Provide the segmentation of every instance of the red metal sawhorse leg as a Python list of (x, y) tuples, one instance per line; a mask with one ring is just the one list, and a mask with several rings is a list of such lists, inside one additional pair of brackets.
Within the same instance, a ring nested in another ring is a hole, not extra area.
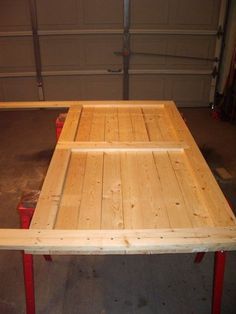
[(212, 314), (220, 314), (221, 312), (221, 307), (223, 290), (224, 272), (225, 268), (226, 252), (220, 251), (216, 252), (215, 253), (214, 272), (213, 290), (212, 301)]
[[(23, 251), (22, 255), (23, 259), (24, 280), (25, 286), (26, 308), (26, 314), (35, 314), (35, 305), (34, 282), (33, 259), (33, 254), (25, 254)], [(21, 228), (28, 229), (35, 209), (39, 194), (39, 191), (33, 191), (29, 193), (25, 193), (22, 197), (17, 209), (19, 213), (20, 217)], [(49, 255), (44, 255), (45, 260), (52, 261), (51, 256)]]
[[(26, 309), (27, 314), (35, 314), (35, 304), (34, 281), (33, 258), (33, 254), (25, 254), (24, 252), (22, 253), (23, 259), (24, 281), (25, 285)], [(17, 209), (19, 213), (20, 217), (21, 228), (28, 229), (36, 206), (39, 194), (39, 191), (33, 191), (23, 195)], [(66, 114), (60, 114), (56, 121), (56, 139), (58, 140), (63, 127), (66, 116)], [(52, 261), (51, 256), (49, 255), (44, 255), (45, 261)]]
[(56, 136), (57, 142), (59, 138), (64, 124), (67, 114), (66, 113), (63, 113), (59, 114), (59, 115), (56, 120)]
[(200, 252), (196, 254), (195, 258), (194, 263), (201, 263), (202, 260), (205, 254), (205, 252)]
[[(223, 290), (224, 272), (225, 268), (226, 252), (221, 251), (217, 251), (216, 253), (215, 251), (214, 268), (213, 283), (212, 304), (212, 309), (211, 313), (214, 314), (220, 314), (221, 312), (221, 307)], [(204, 252), (197, 253), (194, 263), (200, 263), (202, 260), (205, 254), (205, 252)]]

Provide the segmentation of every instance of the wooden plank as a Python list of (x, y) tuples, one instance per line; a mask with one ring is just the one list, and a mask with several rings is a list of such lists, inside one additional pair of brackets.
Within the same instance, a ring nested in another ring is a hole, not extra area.
[(225, 250), (224, 251), (236, 250), (236, 227), (218, 228), (212, 228), (169, 229), (128, 230), (46, 230), (0, 229), (0, 249), (23, 250), (36, 254), (41, 254), (47, 252), (53, 252), (53, 254), (66, 254), (70, 253), (79, 254), (145, 254), (174, 253), (189, 253), (215, 251)]
[(203, 157), (194, 140), (192, 136), (175, 106), (171, 101), (165, 105), (165, 107), (174, 126), (177, 136), (180, 141), (185, 141), (189, 145), (189, 149), (185, 151), (189, 165), (191, 169), (190, 174), (195, 178), (198, 189), (201, 196), (202, 201), (208, 209), (215, 226), (230, 226), (236, 224), (236, 219), (222, 192), (217, 183), (212, 173)]
[(129, 108), (118, 108), (118, 118), (119, 136), (119, 140), (122, 141), (132, 141), (133, 139), (133, 131), (131, 117), (130, 118)]
[(0, 102), (0, 109), (12, 109), (31, 108), (68, 108), (75, 105), (77, 105), (80, 103), (77, 101), (29, 101), (25, 102)]
[[(212, 226), (213, 224), (212, 220), (206, 207), (200, 198), (197, 189), (195, 180), (189, 174), (189, 169), (186, 162), (184, 153), (183, 152), (170, 152), (166, 158), (170, 157), (169, 158), (177, 180), (185, 205), (185, 209), (189, 212), (188, 216), (191, 222), (194, 227), (205, 226)], [(160, 140), (173, 138), (176, 139), (177, 137), (173, 130), (173, 126), (171, 122), (165, 114), (165, 122), (163, 125), (163, 121), (159, 124), (161, 116), (162, 120), (164, 115), (163, 109), (148, 109), (150, 108), (142, 110), (147, 117), (152, 117), (151, 121), (151, 125), (149, 127), (149, 136), (151, 140), (162, 139)]]
[(105, 132), (105, 124), (106, 110), (103, 108), (94, 108), (93, 119), (91, 127), (90, 138), (90, 140), (95, 141), (99, 141), (103, 140), (104, 142)]
[(122, 192), (123, 186), (121, 183), (120, 157), (120, 155), (115, 153), (105, 153), (104, 156), (103, 184), (102, 207), (101, 229), (120, 229), (124, 227), (123, 213)]
[(137, 156), (137, 167), (138, 171), (137, 180), (139, 188), (139, 198), (143, 214), (143, 228), (169, 228), (170, 224), (168, 215), (163, 197), (162, 188), (157, 172), (154, 161), (152, 153), (138, 153)]
[(118, 109), (116, 108), (107, 108), (106, 111), (105, 130), (105, 141), (117, 141), (119, 140), (118, 127), (118, 117), (117, 113)]
[(31, 222), (30, 228), (42, 228), (49, 229), (53, 228), (60, 203), (61, 198), (61, 194), (68, 166), (71, 153), (70, 150), (55, 150), (42, 188), (36, 208), (36, 209)]
[(189, 176), (190, 170), (186, 159), (185, 152), (180, 153), (172, 152), (169, 155), (170, 160), (182, 193), (186, 207), (189, 213), (188, 216), (191, 220), (193, 226), (196, 227), (214, 226), (214, 224), (206, 206), (201, 200), (194, 178), (190, 174)]
[(81, 106), (77, 106), (75, 107), (71, 107), (68, 112), (63, 128), (59, 139), (61, 140), (59, 141), (70, 141), (74, 140), (76, 135), (80, 119), (82, 108)]
[[(36, 208), (35, 212), (32, 219), (30, 227), (33, 228), (44, 228), (49, 229), (54, 227), (55, 222), (59, 207), (60, 207), (61, 198), (65, 179), (67, 174), (68, 167), (71, 154), (71, 150), (64, 150), (64, 151), (56, 149), (50, 164)], [(77, 129), (82, 108), (79, 106), (75, 106), (70, 108), (61, 134), (60, 139), (72, 141), (75, 137)]]
[[(166, 227), (170, 226), (168, 217), (162, 197), (161, 187), (159, 179), (153, 177), (157, 174), (152, 153), (140, 153), (141, 149), (139, 149), (137, 154), (132, 157), (127, 157), (134, 163), (129, 165), (133, 171), (129, 175), (129, 172), (126, 173), (127, 177), (125, 180), (129, 184), (128, 191), (133, 191), (134, 193), (133, 200), (130, 206), (136, 206), (137, 210), (133, 207), (133, 214), (131, 217), (128, 215), (137, 225), (137, 222), (143, 226), (143, 228), (153, 228), (159, 226)], [(133, 138), (136, 140), (140, 140), (144, 141), (144, 145), (148, 145), (149, 136), (144, 119), (144, 114), (141, 108), (131, 108), (130, 112), (133, 131)], [(126, 172), (124, 164), (124, 171)]]
[(121, 153), (121, 164), (122, 194), (123, 204), (124, 226), (126, 229), (130, 229), (143, 228), (143, 215), (144, 215), (140, 200), (140, 188), (138, 179), (139, 171), (137, 161), (136, 153)]
[(154, 116), (156, 117), (157, 124), (159, 125), (161, 131), (162, 137), (163, 140), (168, 141), (173, 141), (177, 140), (177, 136), (175, 132), (174, 128), (171, 121), (166, 114), (166, 111), (164, 107), (163, 109), (158, 111), (158, 116)]
[[(167, 211), (168, 221), (171, 227), (175, 227), (190, 226), (191, 224), (190, 217), (192, 213), (186, 215), (188, 209), (185, 201), (184, 196), (181, 190), (181, 185), (178, 183), (175, 172), (173, 168), (169, 159), (169, 156), (173, 156), (171, 152), (169, 155), (167, 153), (163, 154), (154, 154), (155, 158), (157, 174), (157, 178), (159, 178), (159, 185), (158, 190), (164, 193), (159, 197), (164, 197), (163, 204), (164, 202), (165, 206), (162, 205), (162, 210)], [(173, 138), (173, 133), (167, 120), (164, 121), (163, 118), (164, 114), (163, 109), (149, 109), (143, 109), (143, 111), (146, 123), (150, 140), (162, 140), (166, 139)], [(183, 220), (181, 224), (181, 222), (183, 215)], [(179, 152), (175, 154), (178, 155)]]
[(158, 114), (159, 110), (155, 108), (143, 108), (143, 113), (146, 126), (148, 133), (149, 139), (155, 141), (162, 141), (163, 139), (160, 127), (158, 123), (159, 114), (158, 116)]
[(148, 141), (149, 139), (148, 134), (145, 123), (143, 115), (141, 108), (130, 108), (130, 113), (131, 117), (132, 125), (134, 136), (134, 140), (137, 141)]
[[(103, 153), (94, 152), (87, 154), (87, 158), (86, 165), (84, 182), (80, 210), (79, 214), (78, 229), (96, 229), (100, 228), (101, 224), (102, 200), (103, 166)], [(90, 140), (93, 141), (104, 141), (105, 127), (105, 109), (96, 108), (94, 109), (92, 126), (91, 125)]]
[[(142, 210), (140, 206), (139, 199), (139, 185), (137, 179), (137, 175), (138, 171), (136, 153), (129, 153), (121, 153), (120, 157), (121, 165), (121, 180), (122, 190), (123, 210), (124, 224), (124, 228), (134, 229), (143, 227), (143, 215)], [(119, 134), (120, 140), (124, 140), (133, 141), (135, 137), (130, 109), (118, 109), (119, 130)]]
[(119, 142), (115, 141), (103, 142), (83, 142), (59, 141), (56, 149), (70, 149), (74, 151), (81, 152), (95, 151), (99, 152), (108, 151), (112, 152), (129, 151), (143, 152), (144, 151), (182, 151), (188, 148), (188, 145), (183, 142), (167, 142), (163, 141), (153, 142)]
[(137, 103), (130, 101), (127, 103), (100, 103), (95, 104), (83, 103), (83, 107), (86, 108), (95, 108), (93, 107), (106, 109), (109, 108), (130, 108), (130, 107), (139, 109), (142, 108), (148, 108), (146, 107), (152, 108), (161, 107), (159, 108), (164, 108), (164, 104), (163, 103), (159, 104), (153, 103)]
[(82, 191), (85, 172), (86, 159), (83, 154), (72, 153), (66, 177), (61, 199), (60, 206), (56, 220), (54, 229), (77, 229), (79, 210), (82, 197)]
[(94, 108), (83, 108), (81, 115), (81, 117), (77, 133), (75, 139), (77, 141), (88, 141), (90, 138), (91, 129), (92, 125)]
[(126, 107), (133, 106), (137, 107), (150, 106), (155, 106), (164, 107), (164, 104), (168, 102), (161, 100), (160, 101), (154, 100), (141, 100), (119, 101), (112, 101), (108, 100), (102, 101), (104, 100), (98, 101), (91, 101), (77, 100), (75, 101), (37, 101), (15, 102), (0, 102), (0, 109), (9, 109), (32, 108), (70, 108), (71, 106), (78, 105), (89, 108), (96, 106), (97, 107)]
[(103, 164), (103, 154), (99, 153), (88, 153), (87, 156), (84, 181), (83, 187), (82, 198), (79, 212), (78, 229), (100, 229), (101, 212), (102, 186)]
[(160, 179), (164, 200), (168, 214), (171, 228), (184, 228), (193, 227), (182, 193), (177, 180), (172, 166), (169, 158), (168, 153), (162, 152), (164, 153), (153, 153), (157, 170), (158, 175)]
[[(115, 153), (105, 153), (104, 156), (103, 181), (102, 209), (101, 228), (104, 229), (120, 229), (124, 227), (123, 214), (122, 198), (122, 194), (120, 162), (120, 155)], [(118, 141), (119, 137), (118, 127), (118, 123), (117, 108), (111, 108), (106, 110), (105, 137), (105, 141)]]

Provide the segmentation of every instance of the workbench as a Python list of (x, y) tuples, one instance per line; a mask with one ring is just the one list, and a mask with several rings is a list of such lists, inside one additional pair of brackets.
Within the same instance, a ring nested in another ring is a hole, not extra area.
[(80, 101), (68, 102), (0, 103), (0, 108), (69, 107), (67, 117), (49, 167), (30, 226), (29, 230), (0, 229), (0, 249), (23, 250), (27, 255), (38, 254), (142, 254), (216, 252), (215, 267), (215, 278), (212, 313), (220, 313), (220, 305), (225, 257), (225, 251), (236, 250), (236, 219), (208, 166), (174, 103), (170, 101), (110, 101), (98, 102)]

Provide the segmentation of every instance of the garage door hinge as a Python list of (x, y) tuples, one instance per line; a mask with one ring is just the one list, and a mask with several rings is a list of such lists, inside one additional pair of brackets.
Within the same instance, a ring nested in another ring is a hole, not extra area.
[(212, 77), (215, 78), (218, 74), (218, 69), (216, 65), (213, 69), (212, 73)]
[(221, 25), (218, 27), (217, 34), (217, 38), (220, 39), (223, 35), (223, 29)]

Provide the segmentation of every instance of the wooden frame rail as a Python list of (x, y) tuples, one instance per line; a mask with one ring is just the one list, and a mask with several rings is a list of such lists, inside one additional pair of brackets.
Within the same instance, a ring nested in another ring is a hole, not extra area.
[(20, 102), (0, 103), (0, 108), (70, 108), (50, 165), (29, 230), (0, 229), (0, 249), (22, 250), (37, 254), (66, 254), (70, 252), (74, 254), (140, 254), (215, 251), (236, 249), (236, 219), (208, 166), (173, 102), (169, 101), (61, 101), (57, 102)]

